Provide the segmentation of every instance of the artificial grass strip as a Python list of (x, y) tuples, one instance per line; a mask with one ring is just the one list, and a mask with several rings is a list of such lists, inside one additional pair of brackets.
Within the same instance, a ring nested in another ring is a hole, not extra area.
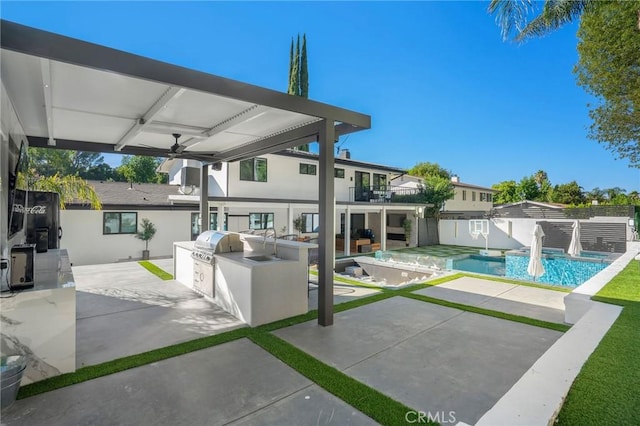
[(633, 260), (606, 285), (596, 295), (592, 297), (593, 300), (625, 306), (640, 302), (640, 261)]
[[(269, 333), (259, 333), (248, 336), (252, 341), (321, 387), (379, 423), (384, 425), (405, 424), (407, 413), (416, 411), (411, 408), (348, 376), (335, 368), (325, 364), (285, 341)], [(424, 424), (436, 425), (437, 423), (429, 422)]]
[(487, 316), (491, 316), (497, 318), (521, 323), (561, 332), (565, 332), (569, 330), (570, 326), (563, 324), (555, 323), (503, 312), (486, 309), (474, 306), (447, 301), (413, 293), (402, 293), (401, 295), (408, 298), (452, 308)]
[(623, 311), (586, 362), (572, 385), (557, 418), (556, 424), (564, 426), (569, 425), (602, 424), (637, 424), (640, 417), (640, 368), (640, 326), (640, 262), (632, 261), (591, 299), (623, 306)]
[(165, 271), (154, 264), (148, 261), (139, 261), (138, 263), (143, 267), (158, 277), (163, 280), (170, 280), (174, 279), (173, 275), (170, 274)]
[(584, 365), (572, 386), (559, 413), (556, 424), (563, 426), (574, 425), (578, 426), (602, 424), (621, 425), (637, 425), (640, 417), (640, 363), (640, 304), (624, 307), (623, 311)]
[(95, 365), (83, 367), (74, 372), (53, 377), (20, 387), (17, 399), (21, 399), (104, 376), (116, 373), (192, 352), (204, 349), (248, 336), (250, 328), (244, 327), (219, 334), (205, 337), (138, 354), (125, 357)]

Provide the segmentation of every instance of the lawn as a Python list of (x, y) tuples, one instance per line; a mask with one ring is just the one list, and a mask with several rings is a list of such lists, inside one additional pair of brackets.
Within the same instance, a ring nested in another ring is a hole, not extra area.
[(597, 424), (636, 425), (640, 417), (640, 262), (634, 260), (592, 299), (624, 306), (623, 311), (583, 367), (573, 384), (558, 417), (556, 424), (563, 425), (584, 425)]

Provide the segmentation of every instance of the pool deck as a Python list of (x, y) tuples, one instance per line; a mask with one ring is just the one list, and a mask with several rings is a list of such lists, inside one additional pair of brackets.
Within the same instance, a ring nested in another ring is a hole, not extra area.
[[(570, 334), (397, 296), (337, 313), (333, 327), (320, 327), (315, 319), (271, 332), (322, 362), (418, 411), (454, 413), (454, 418), (440, 424), (473, 424), (493, 411), (541, 361), (545, 361), (548, 351), (566, 351), (590, 333), (586, 324)], [(372, 419), (322, 388), (252, 342), (244, 338), (19, 400), (2, 413), (2, 425), (107, 424), (287, 424), (306, 425), (329, 424), (376, 424)], [(91, 327), (78, 327), (78, 348), (83, 347), (85, 364), (147, 350), (143, 340), (148, 339), (160, 346), (221, 331), (210, 325), (219, 320), (232, 328), (239, 326), (222, 311), (209, 318), (182, 309), (181, 302), (204, 303), (197, 295), (181, 292), (174, 281), (162, 281), (135, 263), (93, 266), (77, 273), (81, 295), (78, 300), (79, 322), (93, 318)], [(415, 292), (432, 297), (553, 322), (562, 322), (564, 293), (466, 276)], [(375, 294), (379, 291), (335, 283), (334, 303), (340, 303)], [(583, 350), (587, 357), (598, 340), (591, 339)], [(158, 291), (170, 289), (171, 302), (159, 297)], [(317, 292), (311, 287), (309, 307), (315, 307)], [(527, 392), (536, 392), (536, 388), (519, 386)], [(167, 270), (170, 262), (157, 262)], [(498, 419), (507, 420), (498, 412)]]
[(482, 279), (465, 276), (461, 278), (417, 291), (416, 293), (435, 298), (512, 314), (520, 315), (550, 322), (564, 323), (564, 298), (567, 293), (556, 291), (493, 281), (489, 279)]

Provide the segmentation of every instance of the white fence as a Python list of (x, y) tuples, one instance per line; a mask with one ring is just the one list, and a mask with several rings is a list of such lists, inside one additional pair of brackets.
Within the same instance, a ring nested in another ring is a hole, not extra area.
[[(489, 221), (489, 226), (488, 247), (495, 249), (509, 249), (518, 248), (531, 245), (533, 230), (536, 222), (546, 220), (544, 219), (516, 219), (494, 218)], [(473, 239), (469, 232), (469, 220), (439, 220), (439, 230), (440, 244), (447, 245), (455, 245), (484, 248), (485, 246), (485, 241), (481, 235), (478, 239)], [(588, 220), (580, 220), (581, 223), (590, 222), (627, 223), (628, 218), (612, 217), (596, 217)], [(547, 219), (554, 222), (573, 222), (573, 219)], [(627, 225), (627, 240), (630, 240), (631, 230)]]

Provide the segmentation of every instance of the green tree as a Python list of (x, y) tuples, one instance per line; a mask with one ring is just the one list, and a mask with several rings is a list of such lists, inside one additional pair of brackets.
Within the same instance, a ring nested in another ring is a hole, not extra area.
[(440, 212), (446, 201), (452, 199), (454, 196), (454, 189), (451, 179), (437, 175), (430, 175), (424, 178), (424, 185), (421, 191), (423, 192), (425, 201), (433, 206), (424, 213), (428, 214), (437, 219), (440, 217)]
[(523, 177), (517, 185), (517, 193), (520, 201), (529, 200), (533, 201), (538, 200), (541, 194), (540, 189), (537, 184), (534, 176)]
[(94, 188), (83, 179), (79, 177), (71, 175), (63, 176), (56, 174), (53, 176), (41, 176), (36, 174), (35, 169), (31, 169), (28, 177), (29, 187), (30, 190), (55, 192), (60, 195), (59, 200), (60, 208), (65, 209), (67, 203), (74, 201), (87, 202), (92, 209), (98, 210), (102, 207), (100, 199)]
[(640, 34), (638, 25), (640, 1), (627, 1), (600, 2), (583, 16), (578, 32), (578, 47), (579, 59), (574, 71), (577, 76), (578, 84), (598, 99), (598, 103), (589, 113), (593, 122), (590, 127), (589, 137), (601, 143), (620, 158), (627, 158), (630, 162), (630, 166), (640, 168)]
[[(308, 72), (307, 57), (306, 34), (303, 34), (303, 38), (302, 49), (300, 45), (300, 35), (298, 34), (294, 51), (294, 42), (292, 37), (290, 49), (289, 77), (288, 94), (308, 98)], [(301, 151), (309, 152), (309, 144), (304, 144), (295, 148)]]
[(494, 204), (506, 204), (521, 201), (521, 199), (518, 194), (518, 187), (517, 183), (513, 179), (508, 181), (504, 181), (497, 184), (492, 185), (492, 189), (498, 191), (493, 198)]
[(306, 38), (306, 34), (303, 34), (303, 40), (300, 61), (300, 92), (299, 96), (304, 98), (308, 98), (308, 74), (307, 53)]
[(29, 153), (31, 165), (36, 169), (41, 176), (52, 176), (56, 175), (65, 176), (78, 176), (84, 179), (99, 180), (103, 180), (114, 179), (114, 171), (108, 164), (104, 163), (104, 159), (100, 153), (44, 148), (29, 148)]
[(592, 189), (592, 190), (585, 193), (585, 198), (587, 203), (589, 203), (595, 200), (596, 201), (600, 204), (605, 202), (606, 196), (606, 192), (603, 190), (597, 187), (596, 187)]
[(583, 192), (582, 187), (580, 187), (576, 181), (573, 181), (568, 183), (564, 184), (555, 185), (554, 189), (552, 193), (552, 201), (558, 203), (573, 205), (578, 205), (583, 204), (587, 201)]
[[(505, 40), (512, 37), (517, 41), (521, 41), (531, 37), (541, 36), (579, 18), (586, 12), (590, 10), (597, 1), (593, 0), (545, 0), (541, 8), (539, 2), (528, 0), (492, 0), (488, 6), (489, 13), (494, 14), (496, 21), (500, 27)], [(535, 18), (530, 19), (531, 15)]]
[(122, 164), (117, 171), (124, 176), (127, 181), (139, 183), (163, 183), (166, 179), (166, 175), (160, 174), (155, 171), (160, 163), (160, 159), (158, 158), (146, 156), (125, 156), (122, 161)]
[(292, 38), (291, 44), (291, 48), (290, 52), (293, 52), (293, 55), (290, 55), (290, 67), (288, 91), (286, 92), (291, 95), (299, 96), (299, 71), (300, 41), (299, 34), (297, 40), (294, 51), (294, 43)]
[(438, 163), (422, 162), (423, 163), (418, 163), (408, 171), (408, 174), (412, 176), (422, 177), (425, 178), (431, 176), (438, 176), (450, 180), (452, 175), (452, 171), (442, 168)]

